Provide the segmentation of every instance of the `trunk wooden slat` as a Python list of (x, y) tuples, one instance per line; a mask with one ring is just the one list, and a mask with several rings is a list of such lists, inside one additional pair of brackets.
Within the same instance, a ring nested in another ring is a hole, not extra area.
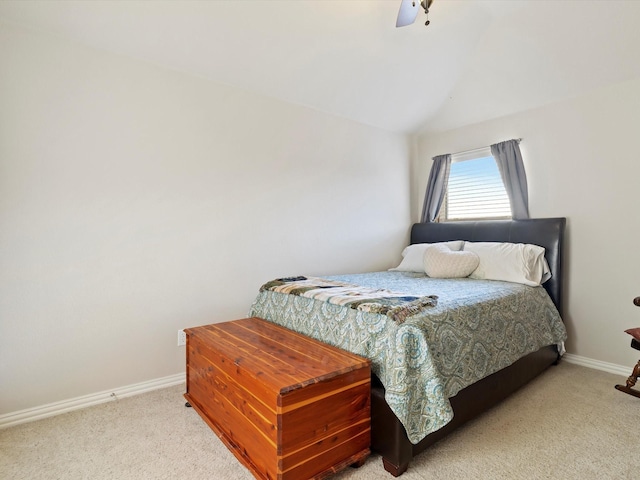
[(234, 454), (257, 478), (286, 480), (315, 479), (323, 478), (351, 465), (360, 466), (370, 454), (370, 361), (258, 318), (249, 318), (187, 329), (187, 400)]

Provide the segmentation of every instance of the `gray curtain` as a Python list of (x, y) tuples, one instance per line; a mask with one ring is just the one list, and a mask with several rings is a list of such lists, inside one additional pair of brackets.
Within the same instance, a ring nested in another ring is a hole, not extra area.
[(426, 189), (422, 213), (421, 222), (434, 222), (441, 207), (446, 191), (450, 169), (451, 159), (451, 153), (434, 157), (432, 166)]
[(496, 161), (511, 205), (512, 215), (513, 219), (524, 219), (529, 218), (528, 201), (528, 191), (526, 175), (519, 146), (519, 140), (510, 140), (496, 144), (491, 145), (491, 152)]

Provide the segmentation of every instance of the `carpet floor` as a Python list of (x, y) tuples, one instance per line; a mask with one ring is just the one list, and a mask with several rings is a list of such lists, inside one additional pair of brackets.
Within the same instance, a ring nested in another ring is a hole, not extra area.
[[(640, 399), (614, 390), (613, 385), (626, 381), (619, 376), (562, 362), (477, 419), (467, 424), (416, 458), (403, 476), (403, 480), (447, 479), (640, 479), (637, 456), (640, 449), (640, 435), (636, 429), (640, 423)], [(133, 479), (174, 479), (249, 480), (254, 478), (233, 456), (193, 409), (184, 407), (183, 386), (164, 389), (0, 430), (0, 479), (124, 480)], [(335, 475), (334, 480), (393, 479), (383, 468), (380, 457), (373, 454), (359, 470), (350, 468)]]

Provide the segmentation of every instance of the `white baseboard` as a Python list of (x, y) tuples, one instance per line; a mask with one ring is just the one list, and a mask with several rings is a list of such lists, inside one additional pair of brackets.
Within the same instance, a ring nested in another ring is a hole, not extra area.
[(623, 366), (611, 363), (601, 361), (568, 353), (567, 353), (561, 358), (569, 363), (587, 367), (623, 376), (624, 378), (628, 377), (634, 365), (628, 366)]
[[(110, 391), (105, 391), (50, 404), (6, 414), (0, 416), (0, 429), (49, 417), (103, 403), (144, 393), (158, 389), (179, 385), (185, 382), (185, 373), (178, 374), (123, 387)], [(567, 362), (619, 375), (625, 378), (630, 374), (631, 367), (604, 362), (572, 354), (566, 353), (562, 359)]]
[(181, 373), (173, 375), (122, 387), (113, 390), (100, 392), (32, 408), (6, 414), (0, 416), (0, 429), (53, 416), (72, 411), (140, 394), (159, 389), (173, 386), (185, 383), (185, 374)]

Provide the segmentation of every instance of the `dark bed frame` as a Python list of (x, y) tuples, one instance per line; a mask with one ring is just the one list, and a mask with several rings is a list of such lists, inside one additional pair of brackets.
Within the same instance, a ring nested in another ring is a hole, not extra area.
[[(552, 344), (524, 357), (507, 367), (462, 390), (450, 400), (454, 413), (454, 419), (443, 428), (427, 436), (419, 443), (414, 445), (408, 439), (403, 426), (384, 400), (384, 387), (374, 375), (372, 383), (372, 450), (382, 455), (384, 468), (394, 476), (398, 476), (405, 472), (412, 458), (466, 422), (476, 417), (530, 381), (560, 359), (556, 347)], [(562, 288), (563, 284), (562, 253), (566, 218), (543, 218), (520, 220), (426, 223), (414, 224), (411, 231), (411, 243), (430, 243), (454, 240), (527, 243), (545, 247), (545, 255), (553, 277), (543, 284), (562, 316)]]

